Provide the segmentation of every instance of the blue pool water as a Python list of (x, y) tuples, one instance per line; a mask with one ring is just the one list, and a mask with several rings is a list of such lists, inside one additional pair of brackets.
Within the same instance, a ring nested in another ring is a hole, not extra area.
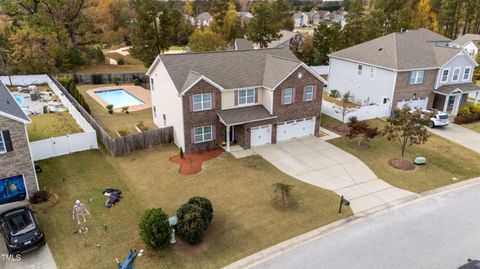
[(137, 98), (126, 91), (122, 89), (113, 89), (115, 90), (110, 90), (98, 91), (94, 93), (101, 98), (104, 102), (108, 104), (112, 104), (115, 108), (119, 108), (129, 106), (139, 105), (145, 103), (143, 101)]
[(28, 109), (28, 107), (25, 103), (25, 101), (22, 95), (17, 94), (13, 94), (14, 97), (16, 101), (22, 108), (24, 110)]

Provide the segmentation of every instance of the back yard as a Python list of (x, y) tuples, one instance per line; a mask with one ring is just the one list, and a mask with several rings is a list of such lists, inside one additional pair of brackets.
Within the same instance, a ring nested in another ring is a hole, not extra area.
[[(406, 154), (406, 158), (412, 161), (418, 155), (426, 157), (428, 162), (426, 166), (416, 166), (415, 170), (411, 171), (404, 171), (393, 168), (388, 163), (389, 160), (400, 157), (400, 147), (397, 141), (387, 141), (384, 137), (380, 136), (375, 138), (370, 142), (369, 147), (359, 147), (356, 140), (349, 139), (343, 136), (339, 138), (331, 140), (329, 142), (356, 156), (368, 165), (378, 177), (395, 186), (418, 193), (430, 190), (457, 182), (452, 178), (456, 178), (458, 181), (480, 176), (480, 167), (474, 164), (480, 163), (480, 155), (453, 142), (432, 134), (426, 144), (422, 145), (414, 145), (407, 148)], [(325, 128), (333, 130), (342, 125), (341, 122), (322, 114), (322, 124)], [(381, 129), (386, 123), (381, 120), (370, 120), (368, 123)]]
[[(87, 92), (88, 90), (101, 87), (109, 86), (113, 86), (115, 84), (102, 84), (100, 85), (86, 84), (84, 85), (78, 85), (77, 87), (80, 92), (83, 96), (85, 100), (88, 104), (91, 110), (91, 114), (95, 119), (105, 130), (112, 137), (116, 137), (116, 132), (120, 129), (126, 128), (132, 133), (136, 132), (135, 129), (135, 125), (142, 121), (143, 121), (145, 126), (146, 126), (150, 129), (156, 128), (153, 122), (152, 116), (152, 112), (150, 108), (128, 113), (128, 114), (123, 113), (119, 113), (109, 114), (106, 109), (93, 99)], [(123, 86), (119, 86), (120, 89)]]
[(52, 113), (36, 115), (30, 115), (29, 117), (32, 122), (28, 127), (28, 135), (31, 142), (44, 139), (71, 134), (83, 132), (83, 131), (78, 125), (74, 118), (67, 112), (62, 112), (58, 113)]
[[(282, 173), (260, 157), (252, 157), (236, 160), (229, 154), (224, 154), (204, 164), (204, 170), (197, 175), (183, 176), (178, 173), (178, 165), (169, 161), (170, 157), (178, 153), (176, 146), (169, 145), (117, 158), (113, 158), (101, 149), (38, 162), (44, 170), (39, 175), (40, 186), (56, 194), (56, 198), (44, 205), (36, 206), (41, 225), (45, 230), (48, 242), (59, 268), (113, 268), (115, 256), (123, 260), (129, 249), (145, 248), (138, 235), (138, 221), (146, 208), (161, 207), (170, 215), (174, 215), (178, 207), (194, 195), (205, 196), (212, 201), (214, 208), (214, 218), (202, 243), (196, 246), (190, 246), (177, 239), (177, 244), (164, 250), (154, 252), (147, 249), (145, 255), (138, 258), (136, 263), (138, 268), (218, 268), (282, 241), (351, 215), (349, 207), (341, 214), (337, 214), (339, 197), (333, 193), (296, 180)], [(272, 184), (279, 182), (295, 185), (293, 191), (299, 205), (296, 209), (289, 211), (279, 211), (271, 206)], [(92, 213), (89, 223), (90, 231), (84, 235), (74, 234), (77, 225), (71, 218), (73, 202), (80, 198)], [(123, 199), (111, 209), (103, 208), (106, 197), (102, 196), (102, 190), (111, 187), (123, 190)], [(107, 224), (106, 235), (102, 224)]]

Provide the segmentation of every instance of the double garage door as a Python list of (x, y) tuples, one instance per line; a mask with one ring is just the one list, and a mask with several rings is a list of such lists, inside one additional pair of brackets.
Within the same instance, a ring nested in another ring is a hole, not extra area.
[(277, 124), (277, 141), (282, 141), (294, 138), (302, 137), (314, 134), (315, 126), (315, 117), (310, 118), (306, 118), (283, 122)]
[(410, 107), (412, 109), (427, 109), (428, 99), (427, 97), (423, 97), (425, 98), (420, 98), (404, 100), (401, 100), (397, 102), (397, 107), (401, 109), (402, 107), (406, 105)]

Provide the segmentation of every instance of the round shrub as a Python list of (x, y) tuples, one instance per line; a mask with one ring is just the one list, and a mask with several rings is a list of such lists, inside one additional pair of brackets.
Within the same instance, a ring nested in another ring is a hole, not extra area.
[(190, 244), (196, 244), (200, 243), (203, 237), (204, 233), (207, 228), (208, 224), (205, 220), (205, 210), (197, 206), (187, 203), (180, 207), (177, 211), (177, 216), (178, 220), (176, 226), (178, 231), (178, 235), (185, 241)]
[(470, 110), (472, 114), (480, 114), (480, 104), (475, 104), (477, 105), (471, 105)]
[(187, 203), (190, 204), (197, 206), (201, 208), (205, 211), (204, 214), (205, 214), (204, 217), (208, 225), (210, 223), (213, 217), (213, 208), (212, 204), (209, 199), (202, 197), (197, 196), (190, 198)]
[(139, 225), (140, 231), (140, 235), (144, 243), (150, 247), (154, 249), (159, 249), (164, 247), (168, 245), (171, 238), (172, 229), (169, 223), (167, 214), (165, 214), (161, 208), (154, 208), (146, 210), (140, 221)]
[(467, 105), (462, 107), (459, 110), (458, 114), (461, 115), (465, 116), (467, 115), (471, 115), (471, 110), (469, 106)]

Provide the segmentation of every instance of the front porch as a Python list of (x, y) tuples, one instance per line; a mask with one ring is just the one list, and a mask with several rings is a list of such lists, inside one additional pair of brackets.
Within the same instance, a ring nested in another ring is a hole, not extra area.
[(480, 98), (480, 87), (472, 83), (467, 83), (463, 84), (447, 85), (442, 86), (432, 92), (436, 93), (435, 94), (433, 104), (433, 108), (442, 111), (447, 114), (451, 116), (456, 116), (458, 113), (460, 107), (467, 102), (469, 94), (474, 96), (474, 103), (477, 104)]

